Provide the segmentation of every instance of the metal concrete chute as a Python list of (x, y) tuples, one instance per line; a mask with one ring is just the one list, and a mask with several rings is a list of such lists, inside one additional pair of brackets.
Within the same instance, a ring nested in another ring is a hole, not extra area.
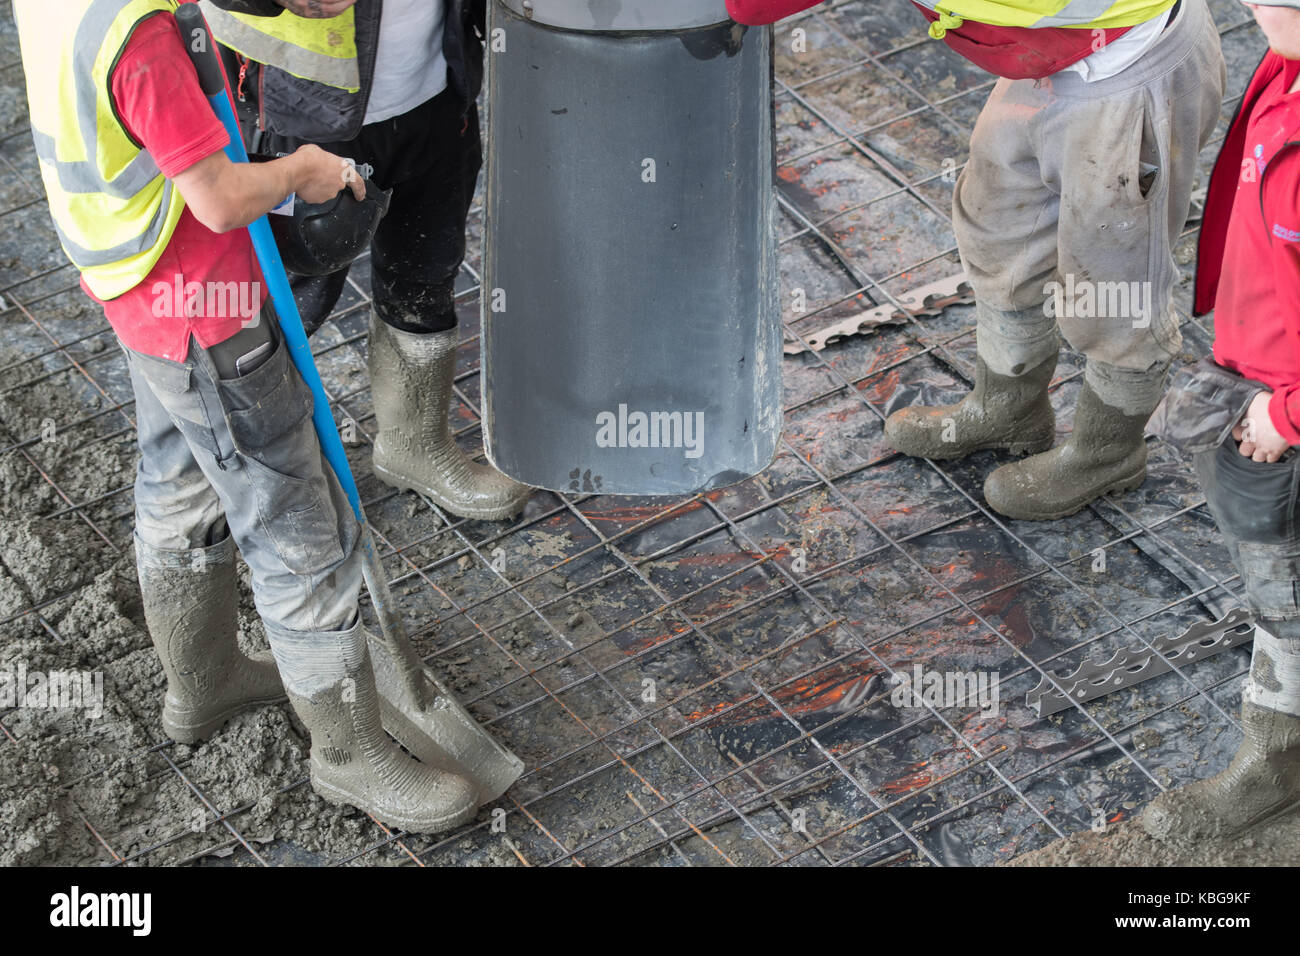
[(590, 1), (495, 0), (489, 16), (489, 128), (483, 309), (485, 440), (493, 464), (521, 482), (557, 490), (647, 495), (684, 494), (733, 483), (760, 472), (775, 455), (781, 424), (781, 339), (773, 182), (770, 30), (734, 24), (721, 0)]

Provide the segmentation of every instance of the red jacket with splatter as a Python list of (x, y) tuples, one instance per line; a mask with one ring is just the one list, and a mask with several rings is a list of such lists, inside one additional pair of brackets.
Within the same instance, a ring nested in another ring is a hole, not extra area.
[(1300, 63), (1269, 52), (1256, 70), (1228, 134), (1210, 180), (1198, 250), (1194, 315), (1215, 311), (1215, 362), (1269, 386), (1273, 393), (1269, 406), (1270, 418), (1281, 435), (1292, 445), (1300, 445), (1300, 93), (1286, 92), (1300, 74)]
[[(1095, 51), (1097, 42), (1111, 42), (1127, 32), (1128, 28), (1104, 30), (1104, 38), (1097, 38), (1091, 30), (1060, 28), (1035, 29), (993, 26), (965, 19), (960, 26), (944, 29), (932, 28), (932, 35), (941, 39), (956, 52), (991, 73), (1013, 79), (1046, 77), (1083, 59)], [(769, 24), (817, 5), (823, 0), (727, 0), (729, 15), (738, 22), (750, 25)], [(920, 5), (915, 4), (932, 24), (939, 20), (938, 14)]]

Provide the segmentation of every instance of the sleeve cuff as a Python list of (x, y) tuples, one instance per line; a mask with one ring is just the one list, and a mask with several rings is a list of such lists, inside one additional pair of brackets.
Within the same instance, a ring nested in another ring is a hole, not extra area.
[(230, 142), (229, 137), (224, 128), (219, 126), (209, 135), (197, 142), (186, 145), (184, 149), (171, 154), (156, 158), (156, 162), (163, 175), (169, 179), (173, 179), (200, 161), (224, 149)]
[(1290, 399), (1295, 398), (1300, 407), (1300, 392), (1294, 389), (1274, 391), (1268, 405), (1269, 416), (1278, 433), (1291, 445), (1300, 445), (1300, 433), (1289, 414)]

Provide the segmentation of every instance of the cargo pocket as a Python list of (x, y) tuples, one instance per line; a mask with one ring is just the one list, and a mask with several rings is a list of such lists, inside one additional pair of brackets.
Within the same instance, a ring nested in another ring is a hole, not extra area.
[(1216, 473), (1213, 487), (1206, 490), (1211, 509), (1224, 532), (1244, 543), (1253, 542), (1260, 546), (1277, 547), (1290, 541), (1294, 530), (1297, 461), (1294, 457), (1278, 462), (1257, 462), (1240, 454), (1238, 443), (1230, 439), (1222, 444), (1215, 452), (1214, 468)]
[(306, 575), (322, 572), (344, 559), (338, 516), (332, 500), (317, 439), (309, 421), (313, 406), (312, 394), (288, 360), (283, 340), (277, 340), (274, 353), (261, 366), (242, 377), (222, 381), (219, 386), (235, 446), (246, 466), (261, 525), (290, 573)]
[(1268, 544), (1244, 541), (1239, 544), (1241, 563), (1249, 604), (1263, 619), (1288, 620), (1300, 619), (1300, 593), (1296, 580), (1300, 572), (1300, 543)]
[(1191, 453), (1211, 450), (1225, 443), (1235, 425), (1241, 420), (1251, 401), (1263, 386), (1220, 367), (1208, 359), (1203, 359), (1190, 369), (1178, 369), (1166, 394), (1148, 422), (1148, 431)]
[(144, 382), (172, 423), (185, 439), (194, 454), (204, 452), (219, 458), (220, 452), (217, 439), (198, 391), (192, 387), (193, 369), (190, 365), (144, 354), (127, 349), (128, 361), (135, 374)]

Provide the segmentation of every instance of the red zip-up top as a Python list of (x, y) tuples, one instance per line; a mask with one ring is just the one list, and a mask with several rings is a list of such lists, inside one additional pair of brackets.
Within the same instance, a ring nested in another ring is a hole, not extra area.
[(1286, 93), (1300, 72), (1300, 61), (1289, 61), (1270, 51), (1255, 72), (1212, 173), (1199, 245), (1194, 315), (1215, 311), (1215, 362), (1269, 386), (1273, 393), (1269, 406), (1270, 418), (1280, 434), (1292, 445), (1300, 445), (1300, 93)]

